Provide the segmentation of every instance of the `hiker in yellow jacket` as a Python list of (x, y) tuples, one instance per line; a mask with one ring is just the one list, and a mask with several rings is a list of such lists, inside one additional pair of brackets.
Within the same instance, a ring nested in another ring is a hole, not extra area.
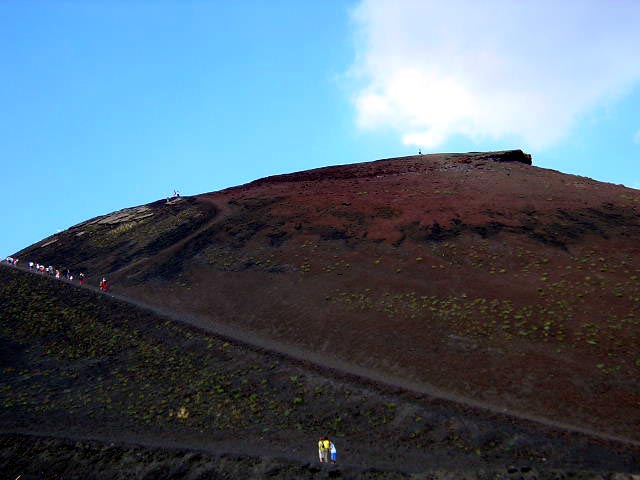
[(321, 463), (328, 463), (329, 459), (330, 442), (327, 437), (321, 437), (319, 441), (318, 440), (319, 458)]

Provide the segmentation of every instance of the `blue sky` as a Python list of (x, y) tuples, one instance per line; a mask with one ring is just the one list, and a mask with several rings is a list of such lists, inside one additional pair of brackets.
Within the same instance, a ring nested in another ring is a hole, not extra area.
[(637, 2), (566, 2), (560, 10), (551, 2), (445, 2), (384, 0), (342, 1), (97, 1), (37, 2), (8, 0), (0, 5), (0, 154), (4, 175), (5, 201), (0, 203), (0, 255), (6, 256), (53, 233), (94, 216), (164, 198), (175, 188), (187, 195), (217, 190), (274, 174), (416, 153), (418, 149), (436, 152), (522, 148), (532, 154), (536, 165), (640, 188), (640, 61), (638, 57), (640, 6)]

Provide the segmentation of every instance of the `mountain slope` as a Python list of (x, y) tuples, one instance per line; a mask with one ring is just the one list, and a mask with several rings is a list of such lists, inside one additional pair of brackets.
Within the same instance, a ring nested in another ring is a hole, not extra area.
[[(640, 447), (574, 433), (415, 394), (340, 374), (222, 337), (91, 290), (0, 265), (0, 406), (0, 471), (8, 478), (227, 478), (353, 478), (368, 479), (431, 478), (567, 478), (611, 478), (610, 472), (636, 472)], [(339, 448), (339, 465), (317, 465), (316, 439), (328, 434)]]
[(514, 152), (427, 155), (326, 168), (268, 178), (222, 191), (129, 209), (88, 221), (19, 252), (19, 258), (86, 271), (93, 281), (106, 274), (117, 292), (160, 307), (210, 320), (323, 355), (504, 408), (640, 440), (640, 279), (638, 191), (531, 166), (528, 156)]

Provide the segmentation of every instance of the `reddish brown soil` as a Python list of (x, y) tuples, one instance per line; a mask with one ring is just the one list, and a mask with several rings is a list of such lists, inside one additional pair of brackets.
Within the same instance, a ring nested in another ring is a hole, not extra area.
[(427, 155), (321, 169), (259, 180), (250, 184), (183, 200), (176, 205), (152, 204), (152, 221), (132, 222), (130, 231), (116, 232), (117, 224), (90, 231), (84, 223), (59, 235), (55, 244), (34, 246), (19, 253), (20, 258), (83, 269), (95, 278), (106, 273), (116, 293), (203, 321), (208, 321), (320, 356), (370, 370), (394, 379), (517, 413), (640, 441), (640, 255), (638, 210), (640, 191), (505, 160), (504, 153)]

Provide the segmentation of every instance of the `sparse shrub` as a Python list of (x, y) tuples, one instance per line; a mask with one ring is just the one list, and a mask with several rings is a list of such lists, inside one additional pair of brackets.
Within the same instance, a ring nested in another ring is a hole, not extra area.
[(127, 232), (131, 230), (136, 226), (136, 222), (127, 222), (117, 226), (117, 227), (109, 231), (109, 234), (115, 236), (120, 235)]
[(176, 418), (183, 420), (185, 420), (189, 418), (189, 411), (185, 408), (187, 407), (182, 406), (176, 414)]

